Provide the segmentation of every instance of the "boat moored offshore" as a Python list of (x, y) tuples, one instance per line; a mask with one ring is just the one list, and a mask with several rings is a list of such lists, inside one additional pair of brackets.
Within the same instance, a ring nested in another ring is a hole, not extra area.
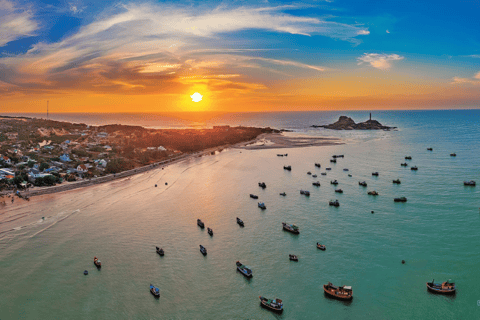
[(245, 265), (244, 265), (238, 261), (236, 261), (236, 266), (238, 271), (244, 275), (246, 277), (251, 278), (253, 275), (252, 270), (248, 267)]
[(204, 224), (200, 219), (197, 219), (197, 225), (201, 228), (203, 229), (205, 225)]
[(282, 222), (283, 228), (286, 231), (290, 232), (294, 234), (300, 234), (299, 227), (293, 224), (288, 224), (284, 222)]
[(441, 294), (455, 294), (456, 290), (456, 286), (454, 281), (450, 279), (440, 284), (441, 283), (435, 283), (433, 279), (432, 282), (426, 282), (427, 288), (430, 292)]
[(341, 300), (352, 300), (353, 298), (353, 294), (352, 287), (350, 286), (342, 286), (338, 287), (333, 285), (332, 283), (328, 282), (328, 284), (324, 285), (323, 286), (325, 294), (329, 296), (330, 297), (335, 298)]
[(260, 296), (259, 297), (261, 302), (261, 306), (265, 308), (278, 313), (282, 313), (283, 311), (283, 304), (281, 299), (270, 299)]

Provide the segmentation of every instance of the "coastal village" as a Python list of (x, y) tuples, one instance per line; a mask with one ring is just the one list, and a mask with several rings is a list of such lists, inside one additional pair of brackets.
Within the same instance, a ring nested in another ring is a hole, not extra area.
[(36, 188), (96, 178), (150, 165), (182, 155), (202, 151), (210, 148), (252, 140), (262, 133), (271, 130), (258, 128), (218, 126), (211, 129), (168, 129), (162, 130), (145, 128), (138, 126), (114, 125), (96, 126), (22, 117), (0, 117), (0, 190), (3, 194)]

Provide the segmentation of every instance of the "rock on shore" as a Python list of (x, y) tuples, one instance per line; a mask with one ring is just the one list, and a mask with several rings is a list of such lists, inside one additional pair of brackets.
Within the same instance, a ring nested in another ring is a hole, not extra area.
[(384, 126), (376, 120), (371, 119), (364, 122), (357, 123), (349, 117), (345, 116), (340, 116), (339, 120), (333, 124), (325, 125), (311, 125), (316, 128), (322, 127), (327, 129), (340, 130), (387, 130), (396, 129), (396, 127), (392, 127)]

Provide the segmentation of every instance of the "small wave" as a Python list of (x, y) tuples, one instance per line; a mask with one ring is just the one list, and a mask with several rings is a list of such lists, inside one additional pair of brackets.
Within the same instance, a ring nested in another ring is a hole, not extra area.
[[(30, 236), (29, 238), (32, 238), (46, 230), (52, 227), (57, 224), (57, 223), (62, 221), (66, 219), (75, 213), (77, 213), (81, 211), (78, 209), (76, 210), (75, 210), (71, 213), (60, 219), (54, 222), (50, 225), (43, 229)], [(64, 212), (62, 212), (57, 215), (58, 216), (60, 216), (64, 214)]]

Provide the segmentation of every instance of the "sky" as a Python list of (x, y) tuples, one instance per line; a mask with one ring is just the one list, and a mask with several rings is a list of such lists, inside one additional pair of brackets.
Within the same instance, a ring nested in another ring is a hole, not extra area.
[[(0, 0), (0, 112), (45, 112), (48, 100), (50, 112), (151, 112), (216, 111), (220, 112), (399, 109), (457, 109), (480, 108), (480, 0), (440, 1), (411, 1), (311, 0), (295, 2), (275, 1), (130, 1), (56, 0), (50, 1)], [(197, 92), (203, 99), (194, 99)]]

